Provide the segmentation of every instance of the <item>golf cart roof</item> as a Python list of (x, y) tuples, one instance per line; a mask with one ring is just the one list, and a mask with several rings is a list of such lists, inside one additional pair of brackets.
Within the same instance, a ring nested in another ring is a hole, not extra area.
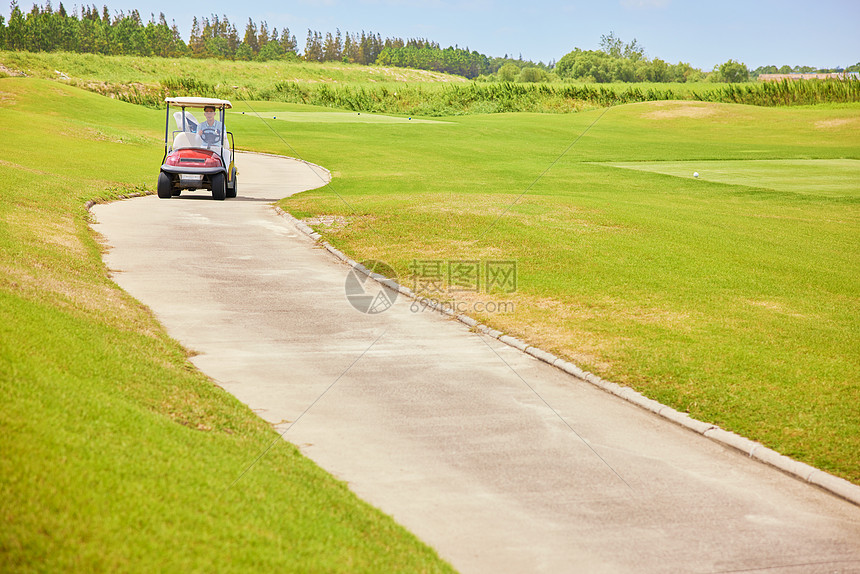
[(209, 106), (220, 108), (228, 109), (232, 108), (231, 101), (213, 98), (193, 97), (169, 97), (164, 100), (169, 104), (192, 108), (201, 108)]

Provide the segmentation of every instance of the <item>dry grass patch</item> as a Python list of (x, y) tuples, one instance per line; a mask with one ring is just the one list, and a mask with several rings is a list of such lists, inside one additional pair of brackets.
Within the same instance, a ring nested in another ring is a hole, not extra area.
[(465, 83), (470, 81), (464, 78), (426, 70), (414, 70), (402, 68), (382, 67), (373, 66), (368, 72), (371, 76), (379, 73), (383, 76), (385, 81), (416, 81)]
[(70, 215), (67, 216), (57, 217), (45, 222), (39, 227), (34, 227), (33, 232), (39, 242), (45, 244), (61, 248), (68, 254), (82, 259), (86, 254), (86, 249), (76, 234), (76, 219)]
[(587, 302), (575, 301), (562, 301), (554, 298), (523, 295), (522, 304), (551, 316), (565, 323), (611, 318), (615, 320), (629, 322), (645, 324), (654, 324), (672, 328), (688, 327), (690, 319), (690, 314), (669, 309), (645, 308), (647, 307), (631, 308), (628, 303), (605, 297), (598, 299), (591, 299)]
[(531, 345), (544, 349), (572, 362), (585, 369), (596, 371), (605, 377), (613, 371), (613, 365), (608, 358), (624, 340), (622, 336), (600, 334), (586, 327), (582, 319), (592, 313), (582, 307), (576, 308), (548, 298), (531, 297), (527, 295), (515, 294), (510, 299), (516, 306), (516, 313), (510, 314), (497, 313), (478, 317), (481, 321), (501, 331), (526, 341)]
[(832, 130), (845, 127), (850, 127), (855, 128), (860, 127), (860, 117), (854, 117), (852, 118), (835, 118), (824, 120), (819, 120), (814, 123), (815, 128), (821, 130)]
[(17, 104), (17, 100), (15, 95), (11, 93), (7, 92), (0, 91), (0, 107), (9, 107), (13, 106)]
[(350, 224), (350, 218), (338, 215), (319, 215), (312, 217), (301, 219), (304, 223), (318, 231), (336, 232), (346, 227)]
[(0, 166), (3, 166), (33, 174), (44, 176), (51, 176), (54, 174), (28, 166), (26, 166), (16, 163), (1, 159), (0, 160)]
[[(458, 220), (501, 218), (508, 222), (513, 222), (525, 228), (546, 229), (550, 227), (560, 229), (572, 233), (588, 233), (623, 230), (622, 226), (597, 221), (600, 211), (571, 204), (560, 204), (553, 199), (537, 196), (506, 194), (469, 194), (458, 198), (441, 197), (424, 201), (412, 211), (419, 213), (432, 214), (447, 226), (456, 227)], [(473, 248), (472, 242), (465, 242)]]
[(755, 307), (766, 309), (778, 314), (801, 319), (814, 319), (815, 317), (811, 315), (799, 313), (791, 309), (782, 302), (771, 300), (764, 300), (746, 299), (746, 303)]
[(712, 116), (717, 114), (717, 107), (711, 104), (679, 102), (666, 101), (649, 103), (649, 107), (662, 108), (643, 113), (641, 117), (647, 119), (659, 120), (681, 118), (691, 118), (698, 119)]
[(27, 299), (43, 299), (47, 296), (52, 299), (59, 309), (99, 316), (107, 325), (127, 331), (139, 333), (151, 338), (156, 338), (160, 336), (154, 329), (154, 321), (140, 305), (114, 285), (109, 284), (95, 285), (87, 281), (63, 276), (59, 273), (52, 272), (43, 266), (35, 264), (29, 269), (8, 266), (0, 266), (0, 273), (3, 278), (1, 284), (6, 289)]

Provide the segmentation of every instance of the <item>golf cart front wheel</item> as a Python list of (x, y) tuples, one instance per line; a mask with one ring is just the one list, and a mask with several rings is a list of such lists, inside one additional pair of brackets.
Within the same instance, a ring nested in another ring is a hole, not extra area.
[(172, 197), (173, 193), (173, 188), (172, 181), (169, 175), (161, 171), (158, 178), (157, 189), (157, 194), (159, 198), (164, 199), (168, 199)]
[(218, 173), (211, 176), (212, 194), (213, 199), (218, 200), (224, 200), (226, 196), (226, 186), (225, 177), (223, 173)]

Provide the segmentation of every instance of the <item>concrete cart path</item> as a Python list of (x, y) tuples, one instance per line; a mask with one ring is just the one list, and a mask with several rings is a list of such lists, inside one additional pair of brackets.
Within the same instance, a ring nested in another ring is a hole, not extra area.
[[(464, 573), (603, 572), (860, 572), (860, 508), (634, 406), (459, 323), (431, 312), (414, 312), (403, 296), (386, 312), (364, 315), (347, 302), (344, 284), (350, 269), (275, 213), (270, 201), (321, 185), (328, 174), (301, 162), (260, 155), (240, 154), (239, 198), (216, 203), (203, 191), (164, 201), (152, 196), (93, 207), (97, 229), (112, 247), (105, 259), (120, 286), (151, 308), (175, 339), (200, 354), (191, 359), (203, 371), (282, 431), (295, 421), (284, 437), (372, 504), (394, 517)], [(260, 453), (248, 452), (249, 463)]]

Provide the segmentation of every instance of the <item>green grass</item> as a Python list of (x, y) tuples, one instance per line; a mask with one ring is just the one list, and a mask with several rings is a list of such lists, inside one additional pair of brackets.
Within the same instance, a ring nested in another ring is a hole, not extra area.
[[(860, 484), (860, 356), (860, 263), (856, 255), (860, 226), (856, 163), (860, 156), (860, 109), (855, 103), (788, 109), (688, 102), (643, 103), (567, 115), (508, 114), (444, 117), (437, 123), (335, 115), (327, 108), (234, 99), (236, 112), (258, 110), (283, 115), (276, 121), (235, 113), (230, 127), (240, 148), (299, 155), (334, 171), (333, 186), (288, 198), (281, 205), (299, 216), (340, 215), (342, 224), (320, 227), (326, 238), (357, 258), (379, 258), (393, 265), (407, 284), (412, 260), (514, 259), (519, 264), (517, 293), (455, 294), (459, 299), (511, 300), (515, 312), (478, 315), (487, 323), (554, 351), (603, 376)], [(152, 187), (161, 152), (162, 113), (102, 98), (58, 83), (0, 78), (0, 341), (0, 432), (4, 437), (0, 468), (0, 559), (8, 570), (142, 570), (433, 571), (449, 569), (434, 553), (283, 443), (235, 486), (226, 488), (275, 437), (273, 430), (195, 370), (148, 312), (118, 289), (107, 276), (82, 203)], [(797, 180), (817, 170), (813, 187)]]
[(478, 315), (482, 321), (564, 356), (610, 380), (629, 385), (658, 400), (853, 481), (860, 482), (860, 354), (860, 262), (856, 255), (860, 229), (857, 162), (860, 157), (860, 109), (856, 105), (821, 108), (768, 108), (695, 102), (654, 102), (569, 115), (511, 114), (443, 118), (444, 124), (327, 124), (268, 122), (246, 116), (236, 123), (246, 145), (272, 152), (289, 152), (270, 126), (301, 156), (334, 171), (333, 186), (287, 198), (281, 205), (298, 216), (338, 215), (342, 224), (318, 227), (327, 239), (357, 259), (374, 258), (391, 263), (408, 285), (412, 260), (517, 260), (519, 289), (514, 295), (455, 293), (457, 299), (511, 300), (516, 312)]
[[(4, 401), (0, 416), (0, 562), (4, 571), (346, 572), (431, 572), (452, 570), (437, 555), (383, 514), (356, 498), (347, 488), (306, 459), (247, 408), (192, 367), (180, 345), (168, 337), (149, 312), (119, 289), (108, 277), (83, 203), (90, 199), (107, 200), (153, 186), (162, 151), (160, 141), (162, 114), (47, 81), (0, 78), (0, 179), (0, 395)], [(234, 485), (230, 485), (275, 440), (275, 446)]]
[(437, 120), (418, 118), (391, 116), (380, 114), (340, 111), (307, 111), (306, 107), (302, 106), (297, 111), (269, 110), (265, 103), (257, 105), (247, 106), (239, 105), (239, 110), (228, 112), (228, 120), (235, 120), (237, 115), (245, 115), (280, 121), (318, 124), (323, 123), (442, 123)]

